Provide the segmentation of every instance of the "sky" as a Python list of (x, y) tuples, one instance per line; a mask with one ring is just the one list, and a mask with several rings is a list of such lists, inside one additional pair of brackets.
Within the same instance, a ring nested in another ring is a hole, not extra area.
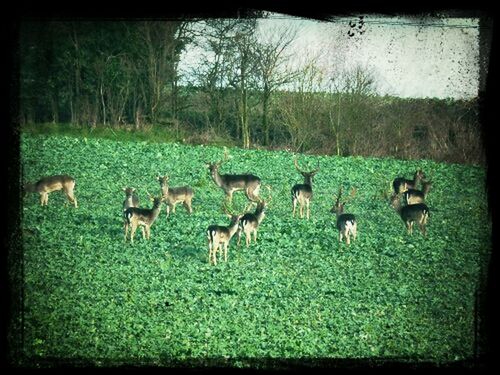
[[(477, 97), (479, 88), (479, 20), (468, 18), (426, 18), (390, 17), (364, 14), (362, 20), (357, 16), (346, 18), (337, 18), (330, 22), (312, 20), (271, 13), (270, 18), (259, 21), (259, 29), (263, 33), (285, 27), (291, 27), (297, 30), (297, 36), (289, 51), (294, 57), (291, 62), (296, 68), (307, 61), (306, 57), (319, 56), (317, 65), (326, 76), (336, 76), (343, 70), (360, 66), (374, 74), (378, 93), (407, 98), (442, 98), (467, 99)], [(183, 57), (181, 64), (193, 64), (199, 51), (189, 50)]]

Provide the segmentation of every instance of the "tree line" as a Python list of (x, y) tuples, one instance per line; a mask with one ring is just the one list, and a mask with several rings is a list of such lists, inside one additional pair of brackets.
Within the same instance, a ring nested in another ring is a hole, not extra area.
[[(291, 63), (300, 56), (291, 47), (299, 31), (291, 27), (283, 27), (264, 32), (258, 28), (258, 17), (238, 19), (103, 21), (26, 21), (21, 24), (19, 44), (20, 80), (20, 123), (65, 123), (83, 126), (116, 126), (139, 130), (152, 126), (177, 129), (188, 142), (204, 143), (218, 137), (230, 140), (245, 148), (259, 146), (275, 148), (289, 148), (295, 151), (342, 155), (385, 156), (408, 158), (427, 158), (453, 162), (484, 163), (479, 123), (478, 103), (474, 100), (403, 99), (376, 94), (376, 74), (358, 65), (335, 73), (326, 73), (312, 56), (300, 67)], [(189, 67), (180, 67), (181, 55), (192, 47), (200, 51), (197, 61)]]

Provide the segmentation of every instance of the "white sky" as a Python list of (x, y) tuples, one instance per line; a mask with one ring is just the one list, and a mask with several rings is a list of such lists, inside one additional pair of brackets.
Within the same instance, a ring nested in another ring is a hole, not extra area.
[[(322, 22), (273, 14), (270, 19), (260, 20), (262, 30), (291, 26), (298, 29), (297, 38), (290, 51), (297, 55), (292, 62), (297, 65), (303, 63), (305, 57), (320, 54), (319, 67), (328, 75), (334, 76), (337, 71), (359, 65), (373, 72), (376, 78), (379, 93), (402, 97), (472, 98), (477, 96), (479, 85), (479, 19), (449, 18), (425, 18), (382, 17), (374, 15), (364, 16), (363, 34), (356, 33), (352, 38), (347, 35), (349, 30), (358, 30), (358, 17), (339, 18), (332, 22)], [(195, 62), (197, 52), (190, 50), (184, 56), (183, 62)], [(349, 27), (349, 21), (357, 25), (353, 28)]]

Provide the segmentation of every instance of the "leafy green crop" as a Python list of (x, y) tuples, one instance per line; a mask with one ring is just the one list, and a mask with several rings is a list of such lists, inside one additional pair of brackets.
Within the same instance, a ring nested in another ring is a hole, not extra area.
[[(291, 217), (290, 186), (303, 180), (293, 167), (293, 153), (230, 149), (231, 159), (221, 167), (222, 173), (254, 173), (273, 188), (273, 201), (259, 230), (257, 244), (237, 248), (235, 238), (230, 244), (228, 262), (209, 266), (205, 231), (209, 224), (229, 224), (220, 208), (224, 194), (211, 180), (204, 162), (222, 159), (223, 150), (215, 147), (141, 143), (63, 137), (22, 135), (21, 142), (22, 182), (38, 180), (41, 176), (64, 173), (76, 177), (77, 210), (67, 204), (62, 192), (50, 193), (48, 207), (41, 207), (35, 194), (23, 199), (22, 218), (24, 281), (24, 329), (23, 352), (28, 364), (49, 359), (108, 364), (206, 365), (214, 363), (246, 367), (251, 359), (390, 358), (444, 362), (471, 358), (474, 350), (474, 297), (489, 258), (491, 225), (487, 211), (484, 168), (422, 161), (301, 155), (301, 162), (314, 166), (319, 159), (321, 168), (315, 178), (310, 220)], [(188, 215), (181, 204), (167, 220), (164, 207), (152, 228), (150, 242), (143, 240), (139, 230), (134, 245), (124, 242), (121, 209), (124, 196), (122, 187), (136, 187), (142, 206), (151, 207), (146, 194), (160, 192), (155, 176), (168, 173), (172, 186), (190, 185), (194, 188), (193, 215)], [(394, 176), (410, 176), (420, 167), (435, 181), (427, 201), (431, 209), (427, 239), (416, 230), (412, 236), (407, 235), (404, 225), (383, 196)], [(345, 209), (357, 215), (359, 238), (349, 246), (339, 243), (330, 206), (341, 183), (345, 190), (356, 186), (358, 193)], [(234, 205), (243, 208), (246, 202), (243, 193), (234, 193)]]

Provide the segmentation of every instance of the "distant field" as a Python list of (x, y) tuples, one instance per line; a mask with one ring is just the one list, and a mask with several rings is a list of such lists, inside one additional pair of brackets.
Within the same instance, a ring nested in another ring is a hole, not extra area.
[[(318, 159), (321, 167), (315, 178), (311, 220), (291, 218), (290, 186), (303, 180), (293, 167), (293, 153), (230, 149), (231, 159), (221, 167), (222, 173), (254, 173), (273, 188), (273, 202), (260, 228), (258, 243), (237, 249), (235, 238), (230, 245), (228, 262), (209, 267), (205, 231), (209, 224), (229, 224), (220, 207), (224, 194), (211, 180), (204, 162), (222, 159), (223, 148), (184, 145), (71, 138), (62, 136), (22, 135), (21, 144), (22, 182), (53, 174), (70, 174), (76, 178), (77, 209), (65, 204), (66, 200), (60, 191), (50, 194), (48, 207), (40, 207), (37, 195), (28, 196), (22, 203), (22, 230), (24, 254), (24, 322), (23, 351), (26, 363), (33, 364), (46, 360), (102, 364), (198, 365), (212, 361), (244, 367), (254, 359), (353, 359), (364, 358), (443, 362), (472, 359), (475, 342), (475, 299), (481, 269), (489, 259), (491, 226), (487, 212), (484, 168), (420, 161), (300, 155), (300, 161), (315, 166)], [(136, 187), (143, 206), (150, 206), (145, 192), (159, 193), (158, 174), (169, 174), (172, 186), (191, 185), (195, 191), (192, 216), (180, 205), (167, 221), (164, 207), (147, 243), (138, 230), (134, 246), (123, 242), (121, 207), (124, 197), (122, 187)], [(410, 177), (420, 167), (435, 182), (427, 200), (431, 211), (427, 239), (417, 231), (409, 237), (402, 222), (382, 195), (396, 175)], [(358, 188), (357, 196), (346, 208), (358, 218), (359, 239), (350, 246), (339, 245), (330, 208), (339, 186)], [(246, 202), (242, 193), (235, 193), (235, 206), (242, 207)]]

